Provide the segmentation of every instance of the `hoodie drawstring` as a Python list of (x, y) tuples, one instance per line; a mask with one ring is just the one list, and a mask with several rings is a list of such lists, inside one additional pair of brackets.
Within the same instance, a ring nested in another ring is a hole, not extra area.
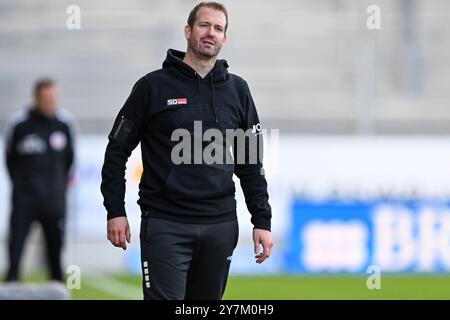
[(195, 94), (195, 98), (197, 98), (199, 94), (200, 86), (200, 77), (197, 73), (196, 71), (195, 74), (197, 77), (197, 90)]
[(212, 106), (213, 112), (215, 119), (215, 121), (217, 124), (218, 120), (215, 107), (215, 95), (213, 81), (213, 72), (211, 72), (210, 77), (210, 82), (212, 93)]

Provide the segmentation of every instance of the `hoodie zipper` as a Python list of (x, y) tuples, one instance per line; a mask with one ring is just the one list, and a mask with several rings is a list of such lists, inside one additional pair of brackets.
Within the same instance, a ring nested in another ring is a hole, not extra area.
[(125, 120), (124, 116), (122, 114), (121, 119), (115, 132), (113, 138), (116, 139), (122, 127)]

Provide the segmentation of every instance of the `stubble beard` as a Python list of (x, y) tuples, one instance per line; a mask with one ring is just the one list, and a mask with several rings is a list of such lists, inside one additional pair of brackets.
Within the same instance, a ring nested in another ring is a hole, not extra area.
[(188, 43), (188, 47), (197, 57), (201, 59), (205, 59), (209, 60), (209, 59), (217, 57), (221, 49), (221, 47), (217, 46), (217, 43), (214, 47), (213, 50), (206, 50), (201, 48), (200, 41), (189, 40)]

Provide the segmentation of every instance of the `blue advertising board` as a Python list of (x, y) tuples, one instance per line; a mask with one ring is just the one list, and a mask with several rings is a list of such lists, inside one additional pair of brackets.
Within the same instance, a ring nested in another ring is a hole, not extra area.
[(318, 202), (302, 200), (295, 200), (292, 205), (290, 230), (286, 239), (284, 262), (284, 268), (290, 272), (327, 273), (365, 273), (368, 267), (372, 265), (378, 266), (382, 272), (450, 272), (450, 206), (449, 202), (429, 201), (376, 201), (358, 202), (328, 201)]

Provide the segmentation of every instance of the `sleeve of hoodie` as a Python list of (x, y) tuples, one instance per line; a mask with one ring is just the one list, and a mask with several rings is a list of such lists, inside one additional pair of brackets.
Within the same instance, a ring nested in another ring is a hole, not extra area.
[(103, 203), (107, 212), (107, 219), (122, 216), (126, 216), (125, 205), (125, 178), (126, 164), (132, 152), (140, 142), (142, 130), (145, 124), (148, 112), (149, 104), (149, 94), (150, 90), (146, 79), (142, 78), (137, 81), (124, 105), (120, 110), (115, 120), (111, 131), (108, 136), (108, 144), (106, 149), (102, 171), (101, 191), (104, 199)]
[(255, 228), (271, 230), (271, 208), (268, 201), (269, 197), (267, 189), (267, 182), (264, 175), (262, 154), (263, 136), (257, 132), (252, 132), (254, 126), (259, 125), (259, 120), (255, 105), (248, 86), (245, 81), (246, 98), (245, 96), (245, 111), (244, 120), (241, 126), (243, 130), (250, 133), (246, 139), (245, 150), (245, 163), (237, 163), (236, 148), (235, 149), (235, 173), (240, 180), (240, 184), (244, 194), (247, 207), (251, 215), (251, 221)]
[(61, 110), (59, 114), (61, 121), (65, 124), (67, 132), (68, 141), (64, 159), (66, 171), (66, 176), (68, 184), (72, 179), (74, 174), (75, 166), (74, 161), (75, 163), (75, 158), (76, 144), (78, 133), (78, 129), (77, 124), (73, 116), (65, 110)]
[(16, 133), (15, 135), (16, 130), (16, 126), (8, 123), (6, 132), (5, 133), (6, 140), (5, 141), (5, 155), (7, 170), (11, 180), (13, 183), (15, 179), (15, 175), (18, 171), (16, 166), (18, 158), (17, 147), (16, 149), (17, 142)]

